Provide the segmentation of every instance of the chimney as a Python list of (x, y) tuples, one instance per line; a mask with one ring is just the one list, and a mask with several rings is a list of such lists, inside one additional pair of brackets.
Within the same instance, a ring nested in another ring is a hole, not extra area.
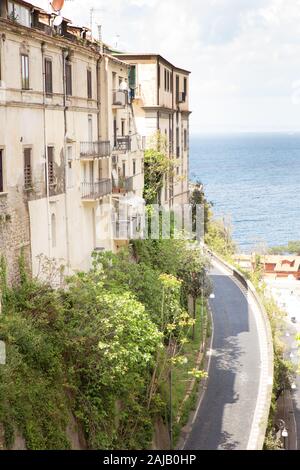
[(8, 15), (8, 0), (0, 0), (0, 17), (7, 19)]

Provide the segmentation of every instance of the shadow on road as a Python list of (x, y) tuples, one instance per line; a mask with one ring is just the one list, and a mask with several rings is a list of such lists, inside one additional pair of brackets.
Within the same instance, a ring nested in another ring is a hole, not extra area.
[(256, 326), (252, 313), (249, 309), (246, 297), (230, 276), (224, 276), (214, 270), (211, 276), (214, 286), (215, 299), (211, 303), (213, 314), (214, 330), (209, 377), (207, 385), (207, 389), (191, 433), (185, 446), (186, 450), (209, 450), (220, 449), (229, 450), (246, 449), (250, 433), (257, 398), (259, 382), (260, 362), (259, 345)]

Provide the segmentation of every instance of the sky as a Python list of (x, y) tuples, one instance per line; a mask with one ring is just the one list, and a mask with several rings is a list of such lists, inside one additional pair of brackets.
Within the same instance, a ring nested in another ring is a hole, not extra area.
[[(71, 19), (75, 24), (90, 25), (90, 8), (94, 7), (94, 27), (101, 23), (104, 41), (125, 51), (134, 52), (154, 52), (160, 54), (179, 67), (185, 68), (191, 71), (191, 86), (190, 107), (193, 112), (191, 116), (191, 133), (248, 132), (283, 131), (296, 132), (300, 131), (300, 0), (108, 0), (66, 0), (63, 12), (64, 16)], [(31, 0), (36, 4), (48, 10), (49, 0)]]

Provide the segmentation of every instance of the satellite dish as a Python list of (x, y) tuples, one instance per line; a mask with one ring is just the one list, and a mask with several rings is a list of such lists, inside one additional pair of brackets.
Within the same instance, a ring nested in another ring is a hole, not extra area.
[(56, 16), (56, 17), (53, 22), (53, 25), (57, 27), (60, 26), (63, 20), (63, 17), (61, 16)]
[(55, 12), (61, 11), (64, 5), (64, 0), (52, 0), (52, 2), (50, 4), (52, 8)]

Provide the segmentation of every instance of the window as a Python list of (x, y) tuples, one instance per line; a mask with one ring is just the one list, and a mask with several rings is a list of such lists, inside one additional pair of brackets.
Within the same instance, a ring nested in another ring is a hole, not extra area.
[(136, 160), (133, 160), (133, 176), (137, 175), (136, 174)]
[(161, 69), (159, 64), (158, 67), (158, 88), (160, 88), (160, 84), (161, 80), (160, 81), (161, 77)]
[(166, 69), (164, 69), (164, 86), (166, 92), (167, 90), (167, 73), (168, 73)]
[(92, 115), (88, 115), (88, 140), (91, 144), (93, 141), (93, 117)]
[(184, 149), (186, 152), (187, 148), (187, 129), (184, 129)]
[(45, 59), (45, 90), (46, 94), (50, 94), (50, 96), (53, 92), (53, 87), (52, 68), (52, 60), (50, 59)]
[(3, 154), (3, 150), (0, 149), (0, 193), (4, 192), (4, 169)]
[(176, 75), (176, 101), (178, 104), (179, 100), (179, 77), (180, 76)]
[(70, 63), (66, 63), (66, 94), (67, 96), (71, 96), (72, 94), (72, 66)]
[(25, 189), (30, 189), (32, 186), (32, 172), (31, 155), (32, 151), (31, 148), (28, 148), (24, 149), (24, 185)]
[(90, 69), (88, 69), (87, 72), (87, 93), (88, 99), (92, 99), (92, 73)]
[(29, 88), (29, 56), (25, 54), (21, 54), (21, 85), (23, 90), (28, 90)]
[(136, 87), (136, 65), (130, 65), (129, 74), (129, 86), (131, 89), (135, 89)]
[(122, 163), (122, 173), (123, 177), (126, 177), (126, 163), (124, 160)]
[(124, 136), (125, 136), (125, 119), (122, 119), (121, 122), (121, 135)]
[(113, 134), (114, 144), (114, 148), (118, 147), (117, 146), (117, 122), (116, 117), (114, 117), (113, 124)]
[(55, 214), (52, 214), (51, 217), (51, 232), (52, 244), (52, 248), (56, 248), (56, 243), (57, 245), (56, 238), (56, 218)]
[(179, 135), (179, 129), (177, 126), (176, 131), (176, 157), (179, 158), (180, 156), (180, 150)]
[(48, 148), (47, 146), (48, 158), (48, 181), (50, 186), (55, 184), (55, 180), (54, 161), (54, 147), (50, 146)]
[(178, 166), (176, 169), (177, 176), (179, 176), (180, 172), (180, 168)]
[(187, 78), (184, 78), (184, 101), (186, 101), (187, 95)]

